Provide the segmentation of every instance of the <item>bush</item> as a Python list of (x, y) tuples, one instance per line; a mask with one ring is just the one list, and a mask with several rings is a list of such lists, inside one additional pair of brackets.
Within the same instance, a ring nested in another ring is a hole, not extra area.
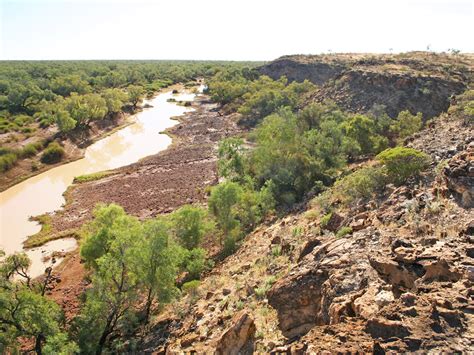
[(200, 286), (200, 281), (198, 280), (194, 280), (184, 283), (181, 288), (181, 289), (183, 293), (191, 295), (193, 297), (197, 295), (199, 286)]
[(56, 142), (51, 142), (45, 150), (41, 158), (41, 162), (49, 164), (53, 164), (59, 162), (63, 157), (65, 153), (64, 149)]
[(422, 152), (411, 148), (397, 147), (396, 148), (388, 149), (377, 155), (377, 158), (385, 167), (390, 180), (394, 183), (400, 185), (407, 181), (410, 177), (417, 176), (422, 171), (428, 167), (430, 160), (429, 156)]
[(7, 154), (0, 155), (0, 172), (4, 172), (10, 169), (14, 165), (17, 160), (18, 159), (16, 154), (14, 153), (5, 153)]
[(341, 238), (348, 234), (351, 234), (352, 232), (352, 228), (347, 226), (345, 226), (338, 230), (336, 234), (336, 237)]
[(196, 248), (185, 252), (183, 259), (183, 266), (184, 270), (188, 272), (188, 276), (187, 279), (199, 279), (202, 273), (208, 269), (210, 265), (209, 261), (206, 258), (206, 251), (201, 248)]
[(328, 213), (324, 216), (321, 218), (320, 223), (321, 228), (325, 228), (328, 224), (331, 219), (332, 215), (332, 212), (331, 212), (329, 213)]
[(30, 157), (36, 155), (43, 147), (43, 143), (39, 141), (40, 142), (30, 143), (24, 146), (20, 153), (21, 157)]
[(403, 139), (419, 131), (422, 127), (423, 122), (422, 121), (422, 113), (417, 113), (417, 115), (412, 115), (408, 110), (399, 112), (397, 119), (394, 122), (390, 127), (390, 131), (398, 137), (398, 138)]
[(172, 214), (172, 220), (174, 225), (176, 237), (177, 237), (180, 244), (187, 249), (191, 250), (191, 249), (199, 247), (206, 232), (212, 230), (212, 225), (206, 220), (207, 216), (207, 211), (200, 207), (195, 207), (191, 205), (185, 205)]
[(359, 199), (369, 199), (379, 190), (383, 189), (386, 182), (386, 178), (385, 169), (378, 167), (365, 167), (350, 174), (337, 181), (334, 187), (333, 196), (340, 200), (344, 204), (348, 204)]

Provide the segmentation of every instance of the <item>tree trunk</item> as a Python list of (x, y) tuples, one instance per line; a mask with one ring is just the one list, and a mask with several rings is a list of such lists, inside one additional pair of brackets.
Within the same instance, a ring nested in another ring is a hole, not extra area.
[(101, 337), (97, 346), (96, 355), (100, 355), (102, 352), (108, 336), (111, 332), (112, 330), (110, 326), (112, 323), (112, 321), (115, 316), (115, 312), (111, 312), (113, 313), (108, 317), (106, 325), (102, 333)]
[(42, 353), (42, 341), (44, 340), (44, 336), (41, 334), (40, 334), (36, 337), (35, 346), (35, 350), (36, 354), (41, 355)]
[(153, 301), (152, 292), (152, 288), (150, 288), (148, 292), (146, 304), (145, 313), (145, 320), (144, 318), (145, 324), (147, 324), (149, 320), (149, 316), (151, 311), (152, 299)]

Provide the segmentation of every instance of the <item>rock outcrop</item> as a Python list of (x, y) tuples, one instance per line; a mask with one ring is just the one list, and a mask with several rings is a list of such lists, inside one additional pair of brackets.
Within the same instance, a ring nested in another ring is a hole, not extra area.
[(300, 82), (306, 79), (314, 83), (320, 87), (307, 102), (331, 100), (337, 103), (340, 107), (353, 112), (367, 112), (375, 105), (384, 105), (387, 113), (392, 117), (396, 117), (400, 111), (408, 110), (415, 114), (421, 111), (425, 120), (437, 116), (448, 109), (453, 95), (457, 95), (465, 90), (472, 75), (472, 60), (470, 56), (460, 57), (454, 61), (451, 55), (418, 52), (409, 54), (391, 55), (349, 54), (319, 55), (308, 56), (302, 55), (284, 56), (261, 67), (258, 71), (275, 79), (285, 76), (291, 81), (296, 81)]
[(450, 193), (452, 193), (465, 208), (474, 208), (474, 141), (470, 145), (468, 150), (457, 155), (448, 162), (443, 172), (447, 187)]

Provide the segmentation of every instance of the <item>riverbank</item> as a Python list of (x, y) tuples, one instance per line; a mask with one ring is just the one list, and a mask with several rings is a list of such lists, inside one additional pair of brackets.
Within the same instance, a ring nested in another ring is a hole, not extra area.
[[(135, 115), (143, 111), (146, 105), (142, 107), (138, 107), (132, 112), (122, 112), (112, 118), (107, 118), (96, 122), (92, 122), (90, 129), (81, 131), (73, 132), (71, 136), (63, 138), (61, 142), (65, 151), (65, 157), (59, 162), (55, 164), (44, 164), (40, 162), (41, 152), (31, 157), (19, 160), (16, 163), (12, 168), (0, 174), (0, 193), (30, 178), (52, 169), (83, 158), (87, 147), (101, 140), (133, 123)], [(54, 127), (49, 127), (43, 129), (39, 128), (32, 137), (24, 137), (19, 139), (15, 133), (12, 137), (3, 136), (0, 140), (0, 145), (14, 149), (18, 149), (29, 143), (41, 140), (53, 140), (57, 138), (58, 130)], [(151, 97), (155, 97), (161, 93), (174, 90), (181, 90), (185, 87), (182, 83), (177, 83), (162, 89), (154, 93)], [(15, 142), (5, 143), (11, 139)], [(144, 98), (145, 101), (150, 98)]]
[[(113, 170), (113, 174), (97, 180), (72, 185), (65, 194), (67, 202), (63, 209), (51, 215), (51, 233), (58, 233), (79, 228), (84, 223), (91, 219), (91, 213), (95, 205), (99, 202), (109, 203), (113, 202), (122, 205), (128, 213), (143, 219), (154, 217), (162, 213), (168, 213), (186, 203), (204, 203), (207, 197), (206, 188), (217, 182), (217, 142), (226, 137), (236, 135), (242, 132), (233, 116), (222, 116), (218, 111), (218, 106), (210, 101), (207, 95), (198, 95), (192, 103), (194, 110), (176, 118), (178, 124), (164, 131), (173, 138), (173, 142), (166, 150), (143, 159), (134, 164)], [(79, 310), (78, 297), (88, 285), (84, 280), (85, 272), (77, 251), (70, 254), (54, 272), (58, 280), (48, 294), (64, 308), (68, 320)]]

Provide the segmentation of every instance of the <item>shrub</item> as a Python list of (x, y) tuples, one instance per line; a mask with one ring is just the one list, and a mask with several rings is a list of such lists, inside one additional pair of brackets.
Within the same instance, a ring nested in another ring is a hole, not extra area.
[(210, 265), (206, 257), (206, 251), (201, 248), (196, 248), (185, 252), (183, 259), (183, 265), (184, 269), (189, 273), (187, 279), (200, 279), (201, 273), (208, 269)]
[(329, 213), (328, 213), (324, 216), (321, 218), (320, 223), (321, 228), (325, 228), (328, 224), (331, 219), (332, 215), (332, 212), (331, 212)]
[(185, 205), (172, 214), (172, 220), (174, 224), (176, 235), (180, 244), (187, 249), (197, 248), (202, 243), (202, 239), (206, 232), (211, 230), (212, 226), (206, 219), (207, 215), (207, 211), (200, 207), (196, 207), (189, 205)]
[(16, 154), (12, 153), (5, 153), (7, 154), (0, 155), (0, 172), (4, 172), (8, 170), (14, 165), (17, 160), (18, 159)]
[(232, 235), (228, 235), (224, 240), (223, 251), (223, 255), (226, 256), (232, 255), (236, 250), (237, 248), (236, 238)]
[(183, 284), (181, 288), (182, 292), (188, 294), (196, 294), (197, 292), (197, 290), (200, 285), (200, 281), (198, 280), (192, 280), (194, 281), (190, 281)]
[(399, 112), (397, 119), (394, 122), (390, 127), (390, 131), (395, 134), (398, 138), (403, 139), (419, 131), (422, 127), (423, 122), (422, 121), (422, 113), (417, 113), (416, 116), (411, 114), (408, 110)]
[(59, 162), (63, 157), (65, 153), (64, 149), (56, 142), (51, 142), (45, 150), (41, 158), (41, 162), (49, 164), (53, 164)]
[(370, 199), (376, 192), (384, 187), (386, 180), (385, 169), (378, 167), (365, 167), (350, 174), (337, 181), (334, 187), (333, 196), (340, 200), (344, 204), (348, 204), (359, 199)]
[(336, 237), (341, 238), (348, 234), (352, 233), (352, 228), (347, 226), (345, 226), (338, 230), (336, 234)]
[(391, 181), (392, 181), (396, 184), (402, 184), (407, 181), (410, 177), (416, 176), (429, 165), (430, 160), (428, 155), (415, 149), (402, 147), (397, 147), (395, 148), (388, 149), (377, 155), (377, 159), (384, 165)]
[(39, 152), (38, 151), (42, 149), (43, 145), (41, 142), (37, 142), (35, 143), (30, 143), (24, 146), (22, 150), (20, 155), (23, 157), (30, 157), (35, 155)]

